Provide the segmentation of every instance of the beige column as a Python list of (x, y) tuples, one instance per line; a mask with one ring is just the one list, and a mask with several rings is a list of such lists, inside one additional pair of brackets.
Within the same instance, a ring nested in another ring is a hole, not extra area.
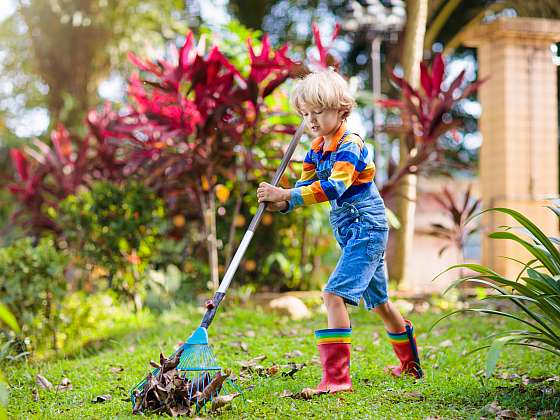
[[(560, 41), (560, 21), (530, 18), (508, 18), (470, 29), (462, 35), (463, 44), (478, 48), (479, 77), (491, 77), (478, 91), (482, 107), (480, 126), (483, 137), (480, 159), (480, 184), (484, 208), (499, 207), (513, 208), (528, 216), (549, 235), (558, 235), (558, 219), (544, 206), (548, 198), (558, 197), (558, 129), (556, 92), (557, 88), (556, 67), (552, 62), (551, 43)], [(483, 217), (483, 234), (482, 263), (491, 267), (502, 274), (513, 276), (519, 272), (521, 265), (500, 257), (506, 256), (528, 261), (528, 256), (520, 246), (511, 241), (487, 239), (487, 234), (504, 225), (515, 225), (512, 219), (499, 213), (492, 212)]]

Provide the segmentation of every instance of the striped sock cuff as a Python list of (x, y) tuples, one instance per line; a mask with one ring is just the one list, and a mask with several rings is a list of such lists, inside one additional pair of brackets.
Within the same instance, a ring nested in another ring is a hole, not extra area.
[[(400, 333), (392, 333), (388, 331), (387, 330), (387, 334), (391, 343), (395, 344), (408, 343), (409, 341), (409, 337), (406, 330)], [(415, 339), (414, 329), (412, 327), (408, 327), (408, 324), (406, 329), (410, 328), (411, 334), (414, 339)]]
[(317, 340), (317, 345), (332, 343), (344, 343), (351, 344), (351, 336), (352, 328), (337, 328), (335, 329), (324, 329), (315, 331), (315, 336)]

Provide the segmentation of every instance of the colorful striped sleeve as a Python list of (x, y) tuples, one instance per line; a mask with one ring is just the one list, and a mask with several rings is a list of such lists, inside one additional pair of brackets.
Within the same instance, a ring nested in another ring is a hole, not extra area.
[(337, 199), (350, 187), (359, 174), (356, 170), (359, 161), (362, 148), (364, 145), (362, 141), (359, 137), (350, 134), (340, 145), (336, 151), (335, 160), (330, 177), (326, 180), (317, 180), (308, 185), (298, 187), (291, 189), (291, 198), (289, 204), (289, 210), (301, 206), (314, 204)]
[(302, 172), (299, 180), (296, 182), (295, 187), (299, 187), (306, 186), (310, 185), (317, 180), (316, 171), (316, 166), (312, 158), (313, 151), (309, 150), (304, 159), (303, 164)]
[[(316, 175), (316, 166), (312, 158), (313, 150), (309, 150), (304, 159), (303, 163), (302, 172), (299, 180), (296, 182), (295, 187), (296, 188), (310, 185), (317, 181), (318, 179)], [(292, 201), (290, 200), (286, 209), (281, 211), (283, 213), (289, 213), (293, 208)]]

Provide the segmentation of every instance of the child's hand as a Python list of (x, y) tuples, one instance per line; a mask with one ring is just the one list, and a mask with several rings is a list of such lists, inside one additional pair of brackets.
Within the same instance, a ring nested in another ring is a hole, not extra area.
[(261, 182), (257, 190), (257, 197), (259, 203), (264, 202), (270, 202), (274, 203), (278, 202), (289, 201), (290, 199), (290, 190), (287, 190), (280, 187), (276, 187), (270, 184), (265, 182)]
[(266, 207), (267, 212), (268, 211), (275, 212), (287, 209), (288, 205), (289, 204), (285, 201), (282, 202), (268, 203)]

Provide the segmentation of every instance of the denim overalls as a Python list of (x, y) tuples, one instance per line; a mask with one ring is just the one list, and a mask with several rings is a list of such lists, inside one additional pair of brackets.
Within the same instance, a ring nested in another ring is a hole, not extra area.
[[(369, 188), (351, 197), (344, 199), (331, 200), (330, 222), (334, 235), (342, 250), (342, 254), (323, 291), (340, 296), (349, 304), (357, 306), (362, 296), (368, 310), (388, 301), (387, 280), (384, 256), (388, 235), (388, 227), (384, 203), (373, 181)], [(336, 153), (332, 152), (329, 159), (315, 162), (316, 166), (316, 174), (319, 180), (327, 180), (330, 176), (335, 160)], [(350, 132), (346, 131), (339, 141), (337, 147)]]

